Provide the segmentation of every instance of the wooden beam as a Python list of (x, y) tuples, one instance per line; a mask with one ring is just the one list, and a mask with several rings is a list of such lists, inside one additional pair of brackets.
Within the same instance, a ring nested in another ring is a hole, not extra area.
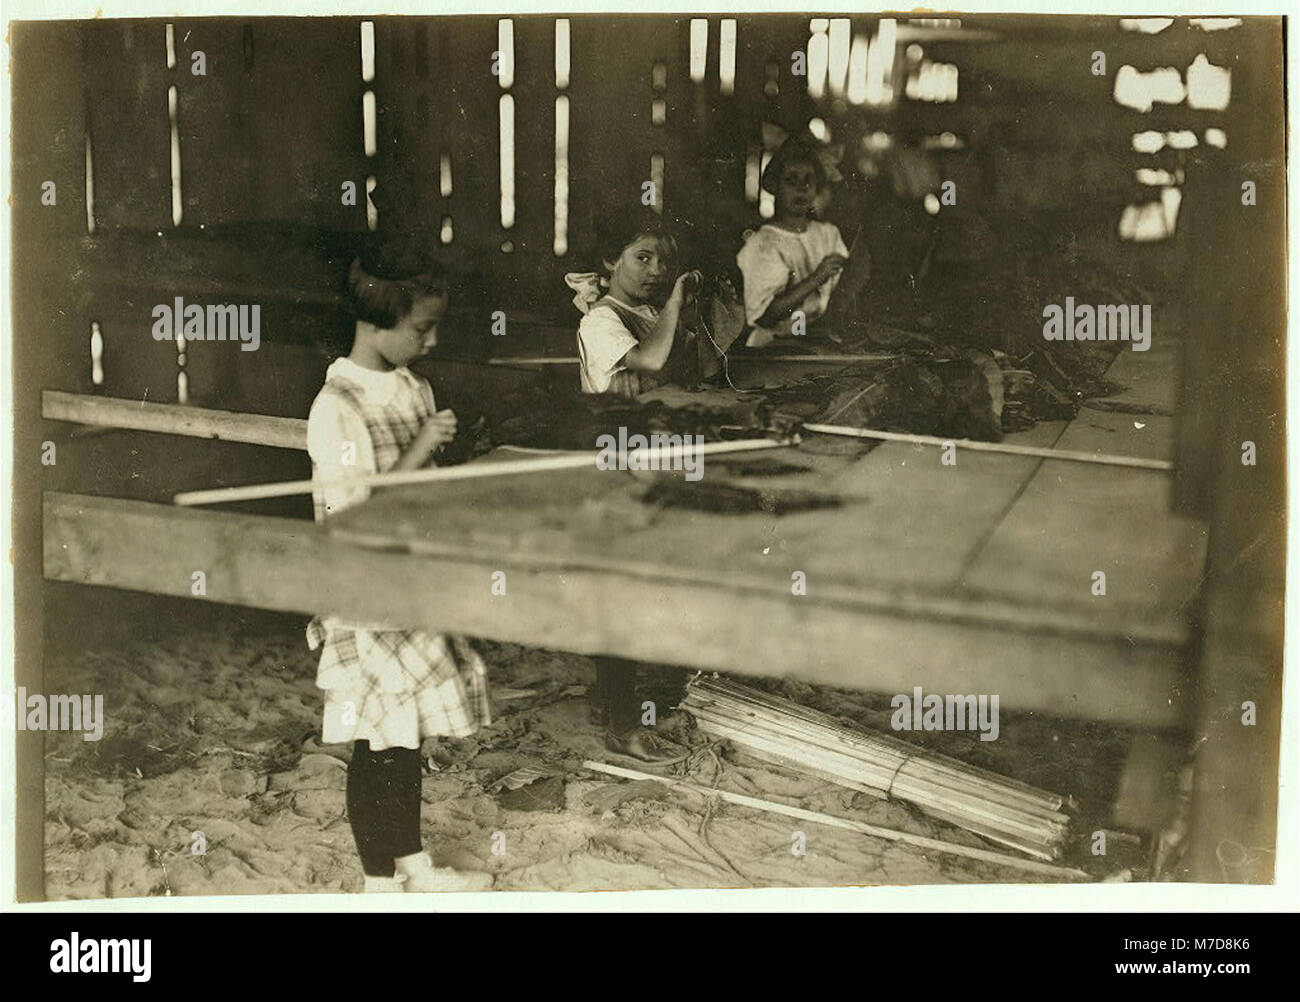
[[(981, 691), (1000, 694), (1004, 709), (1032, 710), (1155, 727), (1176, 725), (1183, 716), (1183, 643), (1173, 638), (1111, 634), (1052, 609), (1003, 608), (987, 601), (866, 594), (860, 589), (792, 598), (788, 587), (744, 576), (728, 579), (725, 587), (683, 569), (592, 566), (571, 560), (544, 562), (448, 540), (442, 553), (425, 555), (352, 543), (304, 521), (185, 509), (133, 501), (48, 492), (44, 496), (44, 573), (51, 579), (191, 598), (195, 571), (203, 571), (207, 601), (294, 612), (345, 615), (352, 619), (455, 632), (589, 655), (607, 655), (751, 675), (784, 675), (814, 683), (888, 693), (909, 692), (919, 683), (928, 691), (965, 692), (979, 678)], [(493, 572), (507, 573), (508, 595), (492, 595)]]
[(301, 450), (306, 450), (306, 419), (240, 413), (172, 404), (153, 403), (45, 390), (42, 394), (42, 416), (47, 419), (66, 421), (95, 426), (146, 431)]

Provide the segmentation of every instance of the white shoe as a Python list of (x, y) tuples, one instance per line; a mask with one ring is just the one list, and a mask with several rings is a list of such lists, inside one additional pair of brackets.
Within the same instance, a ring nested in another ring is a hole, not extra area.
[(364, 893), (401, 893), (404, 889), (404, 878), (396, 874), (391, 877), (365, 875), (365, 880)]
[(428, 853), (421, 852), (398, 858), (394, 861), (398, 879), (403, 882), (404, 890), (410, 892), (456, 892), (479, 891), (490, 889), (495, 881), (491, 873), (459, 870), (448, 867), (435, 867)]

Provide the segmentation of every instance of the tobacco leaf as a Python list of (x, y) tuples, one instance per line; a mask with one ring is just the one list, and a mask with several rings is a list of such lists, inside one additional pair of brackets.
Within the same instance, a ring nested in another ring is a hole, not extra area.
[(745, 514), (762, 512), (774, 515), (783, 515), (801, 511), (841, 506), (842, 502), (838, 497), (813, 491), (786, 489), (758, 489), (714, 481), (683, 481), (669, 476), (656, 479), (641, 498), (643, 502), (665, 508), (681, 508), (718, 514)]

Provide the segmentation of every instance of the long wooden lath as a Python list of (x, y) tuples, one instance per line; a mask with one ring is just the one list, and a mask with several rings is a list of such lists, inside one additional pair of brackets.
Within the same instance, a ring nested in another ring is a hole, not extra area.
[(943, 841), (792, 806), (719, 789), (710, 789), (672, 777), (666, 777), (588, 760), (583, 763), (583, 767), (596, 772), (627, 779), (656, 781), (706, 797), (717, 797), (731, 803), (757, 810), (855, 832), (876, 838), (911, 845), (917, 848), (1059, 878), (1086, 880), (1092, 877), (1084, 871), (1021, 858), (988, 850)]
[[(584, 451), (567, 453), (535, 459), (475, 463), (449, 467), (380, 473), (327, 482), (305, 480), (186, 492), (175, 495), (174, 503), (184, 506), (223, 503), (309, 494), (321, 490), (358, 487), (377, 488), (441, 482), (594, 467), (596, 454)], [(783, 448), (791, 444), (789, 440), (750, 439), (709, 443), (698, 446), (638, 450), (649, 468), (670, 469), (674, 460), (684, 457)]]
[[(879, 353), (806, 355), (796, 354), (771, 354), (739, 355), (729, 358), (732, 365), (780, 363), (837, 364), (889, 361), (898, 358), (898, 353)], [(580, 359), (575, 356), (524, 356), (516, 357), (504, 356), (489, 359), (487, 364), (504, 366), (517, 365), (522, 366), (545, 365), (579, 365)]]
[(831, 435), (935, 446), (955, 445), (963, 450), (1036, 457), (1045, 459), (1165, 471), (1173, 470), (1173, 462), (1123, 456), (1002, 443), (984, 442), (975, 440), (876, 430), (816, 423), (803, 423), (800, 428), (807, 431)]
[[(306, 421), (302, 419), (216, 410), (183, 405), (151, 403), (47, 390), (42, 394), (42, 416), (49, 419), (68, 421), (95, 426), (146, 431), (301, 450), (306, 448)], [(965, 450), (1164, 471), (1173, 470), (1173, 464), (1167, 461), (1002, 443), (996, 443), (806, 422), (801, 429), (821, 434), (936, 446), (954, 445)], [(568, 359), (495, 359), (493, 364), (568, 364)], [(823, 362), (841, 358), (836, 356), (785, 356), (771, 361)]]

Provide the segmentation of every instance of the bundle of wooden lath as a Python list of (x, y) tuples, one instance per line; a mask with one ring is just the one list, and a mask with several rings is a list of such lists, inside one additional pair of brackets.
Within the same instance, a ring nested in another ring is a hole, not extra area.
[(756, 756), (819, 777), (860, 792), (902, 800), (918, 806), (933, 817), (955, 824), (990, 840), (1045, 860), (1059, 859), (1070, 819), (1062, 810), (1065, 798), (878, 733), (845, 725), (833, 717), (779, 697), (715, 677), (700, 677), (690, 683), (681, 706), (692, 714), (703, 732), (727, 739)]

